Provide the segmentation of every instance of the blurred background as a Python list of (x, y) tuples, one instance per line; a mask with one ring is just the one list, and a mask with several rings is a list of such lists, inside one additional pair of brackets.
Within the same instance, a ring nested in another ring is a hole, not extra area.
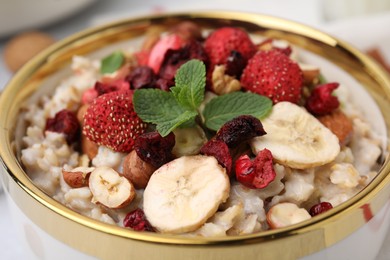
[[(299, 22), (316, 28), (329, 33), (348, 42), (374, 58), (390, 72), (390, 0), (245, 0), (198, 0), (194, 1), (172, 0), (145, 0), (139, 1), (129, 0), (0, 0), (0, 91), (4, 88), (9, 79), (29, 58), (52, 43), (81, 30), (108, 22), (128, 17), (157, 13), (198, 10), (231, 10), (272, 15)], [(0, 207), (2, 211), (0, 217), (0, 259), (31, 259), (15, 241), (11, 223), (12, 218), (7, 211), (5, 197), (1, 192), (0, 184)], [(390, 259), (390, 233), (378, 258), (380, 260)]]

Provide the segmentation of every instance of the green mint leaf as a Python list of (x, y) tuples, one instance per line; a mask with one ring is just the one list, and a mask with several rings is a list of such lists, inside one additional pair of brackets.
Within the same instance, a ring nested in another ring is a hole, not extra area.
[(182, 107), (171, 93), (157, 89), (141, 89), (134, 92), (133, 100), (134, 110), (143, 121), (150, 123), (157, 124), (156, 128), (162, 137), (169, 135), (168, 134), (173, 130), (182, 124), (194, 119), (197, 115), (197, 112), (187, 110)]
[(204, 63), (199, 60), (194, 59), (187, 62), (181, 66), (176, 73), (175, 78), (175, 86), (170, 89), (174, 96), (180, 104), (184, 108), (195, 111), (204, 99), (205, 86), (206, 82), (206, 69)]
[(104, 58), (102, 60), (100, 71), (103, 74), (112, 73), (119, 69), (121, 67), (123, 63), (125, 58), (123, 53), (119, 51), (115, 51), (117, 52), (113, 52), (111, 55), (107, 56)]
[(216, 131), (225, 123), (230, 120), (238, 116), (243, 115), (251, 115), (260, 119), (266, 116), (270, 111), (272, 107), (272, 101), (267, 97), (252, 93), (246, 92), (234, 92), (220, 96), (213, 99), (208, 103), (207, 103), (203, 112), (203, 115), (205, 119), (205, 126), (210, 129)]

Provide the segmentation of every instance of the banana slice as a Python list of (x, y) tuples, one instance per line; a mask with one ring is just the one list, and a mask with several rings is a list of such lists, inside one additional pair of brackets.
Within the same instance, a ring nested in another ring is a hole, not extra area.
[(195, 127), (187, 128), (178, 128), (173, 131), (175, 135), (175, 145), (173, 148), (172, 153), (177, 157), (188, 155), (193, 155), (198, 154), (201, 148), (207, 141), (206, 135), (203, 130), (200, 126), (196, 125)]
[(93, 201), (101, 204), (109, 208), (121, 208), (126, 206), (135, 198), (136, 194), (135, 189), (130, 181), (121, 175), (113, 169), (105, 166), (101, 166), (94, 169), (90, 175), (89, 180), (89, 187), (93, 195)]
[(267, 134), (263, 136), (254, 138), (251, 142), (252, 151), (257, 154), (260, 151), (265, 148), (269, 149), (272, 153), (274, 160), (283, 165), (298, 169), (305, 169), (326, 164), (334, 160), (340, 151), (339, 139), (327, 128), (320, 123), (316, 118), (307, 112), (304, 108), (289, 102), (280, 102), (275, 104), (270, 115), (262, 121), (262, 123)]
[(224, 168), (220, 166), (215, 158), (210, 156), (197, 155), (195, 156), (184, 156), (174, 160), (164, 165), (153, 173), (144, 192), (144, 212), (149, 222), (161, 233), (170, 233), (174, 234), (194, 231), (203, 225), (217, 210), (220, 204), (226, 201), (229, 195), (230, 187), (229, 179)]

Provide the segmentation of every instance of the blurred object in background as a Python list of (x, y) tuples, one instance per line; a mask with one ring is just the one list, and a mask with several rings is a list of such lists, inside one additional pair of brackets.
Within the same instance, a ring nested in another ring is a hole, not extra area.
[(39, 27), (65, 18), (86, 7), (96, 0), (0, 0), (0, 37), (4, 37), (20, 31)]
[(348, 18), (353, 17), (367, 15), (371, 15), (371, 14), (384, 12), (390, 10), (390, 0), (322, 0), (322, 7), (324, 18), (324, 20), (329, 21)]

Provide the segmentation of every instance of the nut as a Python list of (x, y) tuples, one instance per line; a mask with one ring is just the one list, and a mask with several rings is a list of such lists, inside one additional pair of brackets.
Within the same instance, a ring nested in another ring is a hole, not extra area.
[(74, 188), (79, 188), (83, 187), (88, 186), (88, 182), (90, 174), (95, 168), (93, 167), (78, 167), (69, 171), (64, 169), (62, 171), (64, 181), (71, 187)]
[(10, 40), (6, 45), (4, 49), (4, 60), (9, 69), (14, 73), (36, 54), (47, 47), (56, 41), (49, 35), (45, 33), (36, 31), (32, 31), (30, 32), (26, 32), (19, 35)]
[(85, 103), (87, 104), (84, 104), (78, 109), (77, 114), (76, 116), (78, 121), (80, 124), (81, 127), (83, 124), (84, 119), (84, 115), (87, 110), (89, 106), (89, 104)]
[(121, 175), (113, 169), (105, 166), (101, 166), (94, 169), (90, 175), (89, 182), (89, 187), (93, 195), (93, 202), (104, 205), (109, 208), (122, 208), (130, 204), (131, 202), (136, 196), (136, 192), (133, 185), (128, 179)]
[(124, 159), (123, 164), (123, 175), (132, 182), (136, 189), (142, 189), (146, 187), (149, 180), (152, 174), (156, 169), (156, 168), (151, 165), (152, 164), (147, 163), (140, 158), (135, 151), (136, 150), (132, 150)]
[(309, 64), (307, 64), (299, 63), (299, 66), (302, 71), (303, 75), (304, 83), (306, 85), (310, 85), (318, 83), (319, 79), (320, 72), (320, 68), (316, 66)]
[(226, 66), (224, 65), (216, 65), (214, 68), (212, 75), (212, 84), (213, 92), (219, 95), (221, 95), (233, 92), (238, 91), (241, 89), (241, 85), (239, 81), (235, 78), (226, 74), (225, 75)]
[(97, 156), (98, 152), (99, 145), (94, 142), (90, 140), (83, 134), (81, 136), (81, 149), (84, 154), (87, 154), (88, 158), (91, 160)]
[(172, 32), (180, 36), (181, 37), (186, 40), (197, 39), (195, 40), (200, 40), (202, 39), (202, 35), (201, 28), (196, 24), (190, 21), (185, 21), (178, 24), (171, 29), (171, 33)]
[(287, 202), (283, 202), (275, 205), (271, 207), (266, 216), (267, 222), (271, 229), (281, 228), (298, 223), (311, 218), (311, 215), (307, 211), (307, 210), (303, 208), (299, 208), (296, 204)]
[(338, 109), (327, 115), (321, 116), (318, 117), (318, 120), (325, 126), (329, 129), (338, 137), (340, 144), (341, 145), (345, 145), (349, 143), (352, 137), (353, 133), (353, 125), (351, 119), (346, 116), (342, 111)]

